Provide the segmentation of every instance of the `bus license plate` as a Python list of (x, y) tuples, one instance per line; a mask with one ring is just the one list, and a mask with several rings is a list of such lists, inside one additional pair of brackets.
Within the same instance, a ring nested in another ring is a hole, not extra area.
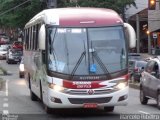
[(97, 104), (95, 103), (85, 103), (83, 106), (83, 108), (97, 108)]

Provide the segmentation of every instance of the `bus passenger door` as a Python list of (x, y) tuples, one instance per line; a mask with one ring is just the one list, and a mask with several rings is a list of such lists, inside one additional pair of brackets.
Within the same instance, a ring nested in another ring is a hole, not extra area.
[(36, 91), (37, 96), (40, 97), (40, 85), (41, 71), (41, 57), (40, 52), (35, 52), (33, 56), (34, 56), (33, 60), (35, 69), (34, 67), (34, 69), (33, 78), (35, 83)]

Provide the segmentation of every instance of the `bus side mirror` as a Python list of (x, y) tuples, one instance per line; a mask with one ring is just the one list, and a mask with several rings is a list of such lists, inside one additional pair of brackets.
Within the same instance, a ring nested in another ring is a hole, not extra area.
[(129, 41), (128, 40), (129, 44), (129, 48), (135, 48), (136, 46), (136, 35), (135, 31), (131, 25), (127, 23), (124, 23), (124, 26), (127, 31), (127, 37)]
[(46, 31), (44, 23), (43, 25), (41, 25), (39, 32), (38, 38), (39, 48), (39, 49), (44, 50), (45, 50), (46, 34)]

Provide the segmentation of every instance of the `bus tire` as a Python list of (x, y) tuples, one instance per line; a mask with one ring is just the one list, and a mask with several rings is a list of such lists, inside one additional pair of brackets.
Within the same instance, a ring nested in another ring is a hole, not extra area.
[(19, 72), (19, 78), (23, 78), (23, 74), (22, 76)]
[(26, 77), (28, 81), (28, 86), (30, 90), (31, 88), (31, 84), (30, 77), (29, 73), (26, 73), (27, 77)]
[(8, 64), (12, 64), (11, 63), (8, 59), (7, 62)]
[(107, 112), (113, 112), (114, 110), (114, 106), (110, 106), (112, 107), (104, 107), (104, 110)]
[(30, 90), (30, 96), (32, 101), (37, 101), (38, 99), (38, 97), (33, 93), (31, 89)]
[(44, 108), (47, 114), (51, 114), (53, 109), (48, 107), (47, 105), (44, 105)]

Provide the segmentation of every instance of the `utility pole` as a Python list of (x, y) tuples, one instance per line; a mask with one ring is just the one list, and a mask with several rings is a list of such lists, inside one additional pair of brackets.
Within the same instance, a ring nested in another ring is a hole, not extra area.
[(151, 54), (152, 53), (151, 48), (151, 37), (149, 32), (148, 37), (148, 53)]
[(136, 14), (136, 25), (137, 31), (136, 29), (137, 37), (137, 53), (141, 52), (140, 51), (140, 21), (139, 14)]

